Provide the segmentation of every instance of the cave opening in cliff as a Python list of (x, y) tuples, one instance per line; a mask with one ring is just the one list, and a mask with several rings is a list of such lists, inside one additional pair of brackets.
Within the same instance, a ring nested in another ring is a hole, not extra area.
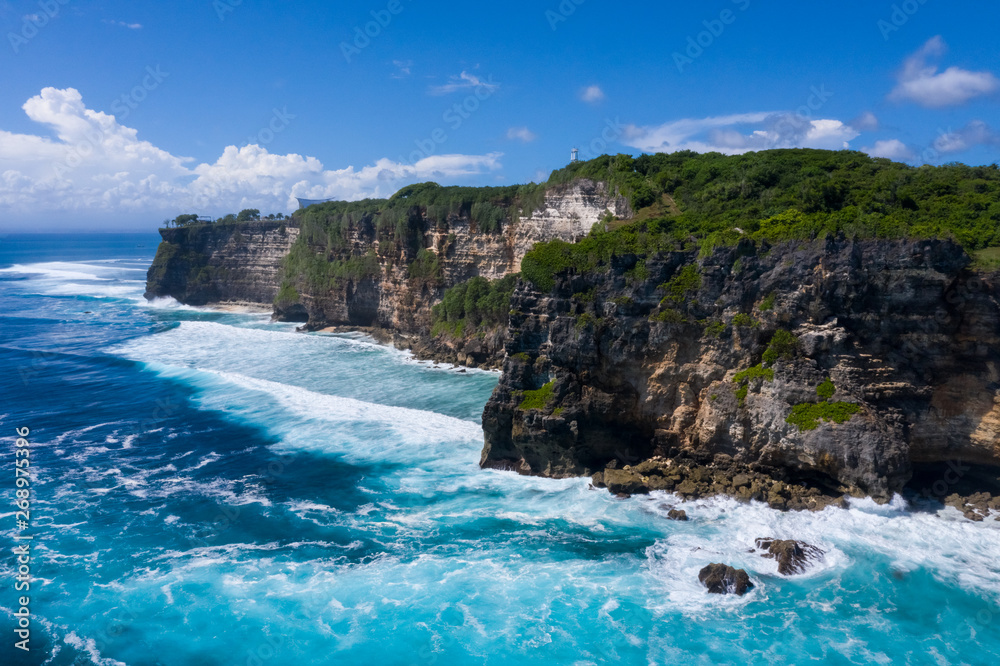
[(786, 483), (793, 485), (799, 485), (809, 489), (815, 488), (825, 494), (837, 496), (840, 493), (842, 484), (832, 477), (818, 470), (811, 470), (794, 468), (785, 471), (784, 479)]
[(917, 463), (913, 464), (913, 477), (905, 486), (905, 495), (914, 497), (933, 500), (943, 503), (953, 495), (967, 497), (981, 493), (988, 493), (995, 497), (1000, 495), (1000, 466), (979, 464), (957, 460)]

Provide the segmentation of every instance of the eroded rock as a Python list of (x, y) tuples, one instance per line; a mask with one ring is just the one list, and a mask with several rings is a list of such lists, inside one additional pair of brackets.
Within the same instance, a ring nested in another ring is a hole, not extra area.
[(757, 538), (756, 543), (756, 548), (763, 551), (762, 556), (769, 559), (775, 559), (778, 564), (778, 570), (781, 575), (789, 576), (804, 573), (811, 563), (822, 558), (824, 551), (807, 543), (791, 540), (781, 540), (770, 538)]
[(754, 586), (749, 576), (745, 570), (739, 569), (723, 564), (713, 563), (703, 568), (699, 574), (699, 580), (708, 590), (712, 594), (735, 594), (741, 596), (745, 595)]

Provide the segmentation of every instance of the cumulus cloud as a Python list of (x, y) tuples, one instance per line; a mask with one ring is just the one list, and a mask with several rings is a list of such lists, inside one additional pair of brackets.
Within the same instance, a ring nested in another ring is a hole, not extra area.
[(529, 130), (527, 127), (511, 127), (507, 133), (507, 139), (512, 140), (518, 140), (527, 143), (531, 142), (537, 139), (537, 135)]
[(872, 147), (866, 147), (861, 150), (874, 157), (883, 158), (898, 161), (911, 161), (916, 159), (916, 154), (908, 146), (898, 139), (893, 139), (889, 140), (882, 140), (876, 141)]
[(895, 101), (911, 101), (926, 107), (934, 108), (961, 105), (976, 97), (996, 92), (1000, 87), (1000, 81), (991, 73), (987, 71), (977, 72), (951, 67), (942, 72), (938, 72), (938, 67), (930, 62), (933, 58), (942, 56), (948, 49), (940, 35), (928, 40), (921, 49), (906, 60), (898, 78), (898, 84), (888, 97)]
[(597, 85), (592, 85), (583, 89), (580, 94), (581, 99), (588, 103), (595, 104), (604, 100), (607, 97), (601, 87)]
[(429, 92), (433, 95), (444, 95), (463, 90), (470, 89), (483, 89), (492, 93), (499, 89), (500, 85), (493, 81), (491, 76), (484, 80), (473, 74), (463, 70), (460, 75), (450, 77), (449, 83), (439, 86), (432, 86)]
[(388, 196), (406, 183), (467, 177), (500, 169), (501, 154), (473, 155), (434, 155), (409, 165), (383, 158), (363, 168), (326, 169), (318, 159), (295, 154), (277, 155), (257, 145), (227, 147), (214, 163), (195, 164), (193, 159), (176, 156), (138, 138), (137, 130), (120, 125), (114, 116), (86, 108), (80, 93), (74, 89), (46, 88), (22, 107), (31, 120), (49, 128), (53, 138), (0, 131), (0, 208), (7, 220), (43, 216), (49, 213), (75, 213), (81, 215), (141, 216), (188, 211), (215, 215), (250, 207), (271, 211), (290, 211), (296, 207), (295, 197), (355, 199)]
[(646, 152), (690, 150), (701, 153), (710, 152), (733, 154), (779, 148), (806, 147), (836, 150), (848, 148), (849, 142), (861, 134), (856, 128), (835, 119), (812, 120), (793, 113), (762, 112), (695, 119), (683, 119), (652, 127), (626, 126), (623, 143)]

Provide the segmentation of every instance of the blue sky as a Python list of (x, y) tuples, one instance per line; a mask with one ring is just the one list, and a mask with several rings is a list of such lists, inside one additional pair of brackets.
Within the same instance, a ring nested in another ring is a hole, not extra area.
[(914, 164), (956, 161), (984, 165), (998, 161), (1000, 60), (995, 33), (1000, 17), (997, 3), (889, 2), (792, 3), (755, 0), (628, 4), (594, 0), (452, 4), (406, 0), (323, 3), (208, 0), (155, 3), (73, 0), (0, 1), (0, 228), (148, 228), (183, 211), (217, 215), (247, 207), (290, 213), (295, 195), (313, 198), (387, 196), (406, 183), (427, 180), (450, 184), (511, 184), (540, 179), (567, 163), (571, 147), (590, 153), (691, 149), (736, 152), (797, 145), (856, 149)]

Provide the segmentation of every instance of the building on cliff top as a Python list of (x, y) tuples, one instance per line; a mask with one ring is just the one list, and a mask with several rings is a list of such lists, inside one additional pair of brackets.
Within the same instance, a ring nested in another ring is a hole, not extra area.
[(300, 198), (296, 198), (299, 204), (300, 209), (308, 208), (310, 206), (330, 202), (336, 199), (312, 200)]

